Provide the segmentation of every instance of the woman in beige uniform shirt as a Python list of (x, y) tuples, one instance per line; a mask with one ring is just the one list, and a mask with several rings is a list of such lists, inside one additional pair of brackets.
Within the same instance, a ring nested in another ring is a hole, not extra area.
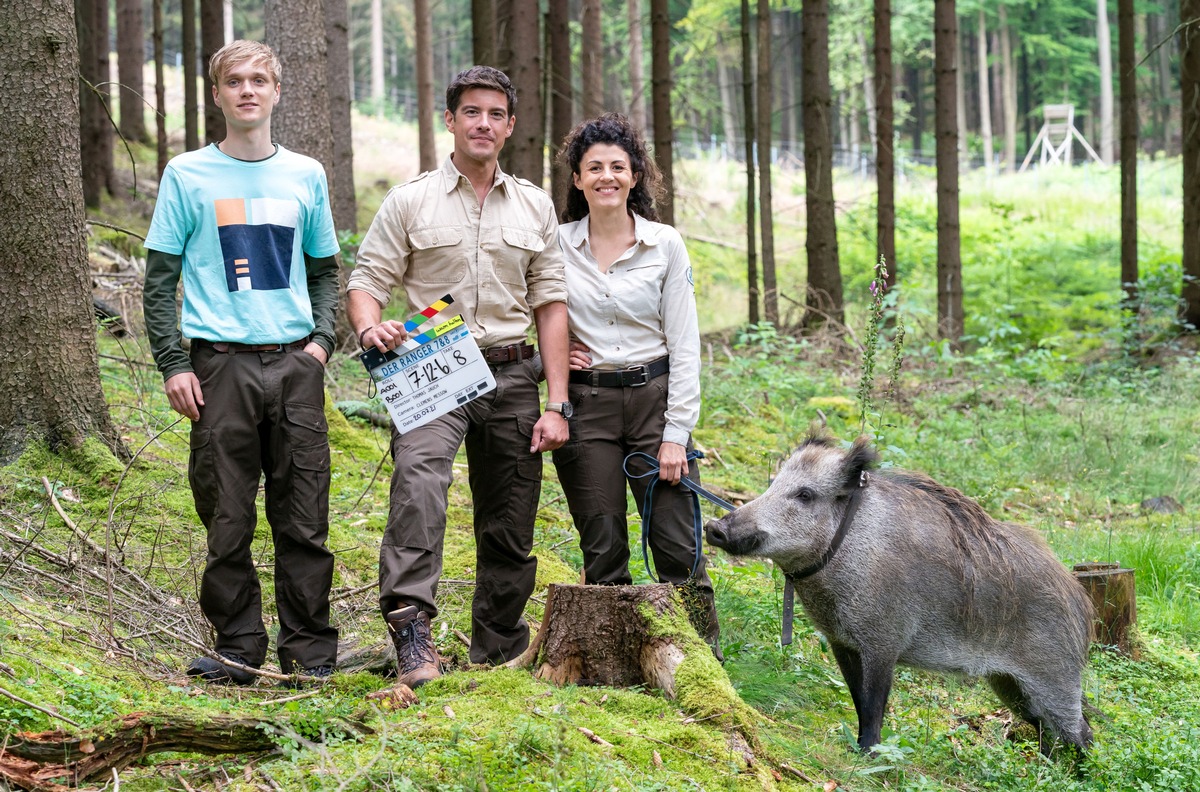
[[(699, 410), (700, 345), (690, 263), (682, 238), (674, 228), (658, 222), (653, 199), (661, 192), (661, 177), (639, 133), (622, 114), (607, 114), (581, 124), (568, 136), (560, 156), (573, 173), (559, 238), (564, 253), (571, 337), (569, 403), (571, 438), (553, 457), (581, 542), (587, 584), (630, 584), (626, 479), (640, 510), (650, 479), (623, 475), (622, 462), (630, 452), (640, 451), (658, 460), (660, 481), (655, 490), (649, 538), (655, 569), (661, 580), (681, 587), (693, 622), (720, 658), (718, 622), (704, 556), (697, 553), (692, 496), (678, 483), (684, 475), (698, 482), (697, 464), (687, 458)], [(649, 469), (631, 460), (630, 472), (636, 475)]]

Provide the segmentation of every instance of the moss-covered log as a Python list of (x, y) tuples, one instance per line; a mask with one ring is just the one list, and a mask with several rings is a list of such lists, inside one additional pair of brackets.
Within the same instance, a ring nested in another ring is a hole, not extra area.
[(19, 788), (42, 792), (66, 790), (87, 780), (109, 775), (114, 769), (119, 771), (144, 755), (162, 752), (178, 752), (214, 755), (228, 753), (255, 753), (276, 748), (276, 734), (290, 732), (286, 723), (251, 717), (219, 716), (200, 718), (192, 715), (132, 713), (104, 726), (78, 734), (71, 734), (60, 730), (15, 734), (0, 750), (0, 778)]

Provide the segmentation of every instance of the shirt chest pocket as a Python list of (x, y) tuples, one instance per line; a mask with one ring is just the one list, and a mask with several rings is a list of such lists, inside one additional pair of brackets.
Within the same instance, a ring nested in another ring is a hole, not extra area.
[(446, 226), (415, 230), (410, 233), (409, 240), (412, 253), (410, 271), (414, 280), (419, 283), (436, 284), (455, 284), (461, 282), (467, 275), (467, 264), (465, 254), (462, 248), (463, 232), (461, 228)]
[(610, 275), (623, 310), (631, 316), (646, 318), (657, 316), (663, 291), (663, 281), (666, 271), (666, 260), (657, 256), (642, 257), (631, 265), (621, 265), (620, 269), (612, 271)]
[(532, 259), (544, 250), (545, 242), (538, 231), (514, 227), (502, 227), (491, 252), (496, 276), (504, 284), (525, 287), (527, 269)]

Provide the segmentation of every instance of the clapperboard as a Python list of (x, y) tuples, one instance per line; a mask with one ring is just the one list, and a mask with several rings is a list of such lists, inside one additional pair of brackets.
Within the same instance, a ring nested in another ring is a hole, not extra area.
[(393, 351), (382, 353), (376, 348), (365, 350), (359, 357), (374, 382), (398, 431), (404, 433), (428, 422), (496, 388), (492, 372), (461, 317), (455, 316), (416, 336), (411, 333), (454, 302), (451, 295), (446, 295), (406, 321), (404, 327), (411, 337)]

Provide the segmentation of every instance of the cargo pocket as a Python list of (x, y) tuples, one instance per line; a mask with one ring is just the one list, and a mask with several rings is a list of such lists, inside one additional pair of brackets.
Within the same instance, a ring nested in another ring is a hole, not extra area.
[(328, 444), (323, 442), (318, 445), (299, 447), (293, 447), (291, 454), (292, 467), (291, 476), (291, 509), (298, 521), (314, 521), (325, 522), (328, 518), (328, 491), (330, 479), (330, 454)]
[(188, 469), (189, 482), (193, 495), (196, 512), (206, 526), (213, 516), (217, 499), (217, 491), (211, 440), (211, 431), (209, 426), (193, 426), (190, 436), (190, 449)]
[(325, 444), (328, 428), (323, 408), (315, 405), (297, 402), (289, 402), (284, 404), (289, 439), (293, 448), (305, 447), (319, 444)]

